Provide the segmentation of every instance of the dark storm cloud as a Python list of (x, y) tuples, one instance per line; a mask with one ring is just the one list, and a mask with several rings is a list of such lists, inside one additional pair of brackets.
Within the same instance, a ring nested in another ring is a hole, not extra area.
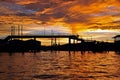
[(24, 16), (33, 15), (35, 11), (33, 10), (26, 9), (24, 6), (19, 5), (9, 2), (4, 1), (5, 2), (1, 1), (3, 2), (0, 2), (0, 15), (13, 15)]

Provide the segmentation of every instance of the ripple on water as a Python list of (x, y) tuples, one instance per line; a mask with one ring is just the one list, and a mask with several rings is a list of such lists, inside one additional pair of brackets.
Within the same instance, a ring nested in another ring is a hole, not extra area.
[(42, 75), (37, 75), (33, 76), (33, 78), (42, 79), (47, 79), (58, 78), (61, 76), (59, 75), (52, 75), (48, 74), (44, 74)]
[(0, 74), (4, 73), (6, 72), (0, 72)]
[(63, 79), (61, 80), (70, 79), (89, 79), (87, 78), (91, 79), (89, 78), (94, 78), (94, 76), (82, 76), (74, 74), (66, 75), (52, 75), (48, 74), (45, 74), (41, 75), (37, 75), (33, 76), (33, 78), (38, 79), (44, 79), (42, 80), (51, 79), (49, 80), (53, 79), (57, 80), (55, 79)]
[(33, 55), (32, 53), (25, 53), (25, 54), (21, 56), (21, 54), (15, 53), (16, 54), (11, 56), (4, 54), (3, 53), (0, 57), (0, 80), (120, 80), (120, 55), (116, 54), (113, 53), (113, 52), (101, 54), (100, 53), (94, 54), (90, 53), (80, 54), (80, 52), (76, 52), (75, 54), (71, 53), (72, 54), (68, 54), (68, 52), (61, 51), (60, 53), (55, 54), (51, 54), (51, 52), (47, 51), (49, 52), (43, 52), (37, 53)]

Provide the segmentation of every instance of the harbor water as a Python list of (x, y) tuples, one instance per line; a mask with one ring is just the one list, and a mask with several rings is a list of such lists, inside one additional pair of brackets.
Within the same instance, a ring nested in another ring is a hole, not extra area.
[(32, 53), (34, 52), (17, 53), (0, 53), (0, 80), (120, 80), (120, 54), (115, 52), (96, 52), (96, 53), (85, 51), (87, 52), (75, 51), (70, 51), (72, 52), (66, 51), (42, 51), (40, 52)]

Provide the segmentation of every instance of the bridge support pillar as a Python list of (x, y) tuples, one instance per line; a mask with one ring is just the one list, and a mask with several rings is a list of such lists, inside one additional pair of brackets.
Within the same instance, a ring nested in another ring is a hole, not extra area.
[(53, 46), (57, 45), (57, 39), (55, 38), (51, 38), (51, 46), (52, 46), (55, 45)]
[(71, 38), (69, 38), (69, 46), (71, 43)]
[(57, 45), (57, 41), (55, 37), (55, 45)]
[(35, 42), (36, 41), (36, 37), (34, 37)]
[(77, 43), (75, 41), (77, 40), (73, 39), (73, 44)]
[(51, 47), (53, 44), (53, 38), (51, 38)]

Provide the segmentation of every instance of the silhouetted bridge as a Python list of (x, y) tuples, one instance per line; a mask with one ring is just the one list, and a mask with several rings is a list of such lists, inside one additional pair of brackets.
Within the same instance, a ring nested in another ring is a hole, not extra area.
[(56, 38), (68, 38), (69, 42), (68, 40), (69, 44), (71, 44), (71, 39), (73, 39), (75, 43), (75, 40), (79, 41), (83, 41), (83, 39), (79, 38), (79, 35), (10, 35), (8, 36), (3, 40), (7, 41), (17, 39), (23, 39), (28, 38), (26, 39), (30, 38), (34, 38), (32, 39), (36, 40), (36, 38), (50, 38), (51, 40), (51, 44), (53, 44), (53, 41), (55, 45), (56, 43)]

